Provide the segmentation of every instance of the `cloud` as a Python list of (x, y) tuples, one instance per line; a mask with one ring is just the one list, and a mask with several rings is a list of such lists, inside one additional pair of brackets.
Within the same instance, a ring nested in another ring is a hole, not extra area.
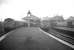
[(5, 4), (6, 4), (8, 0), (0, 0), (0, 5)]

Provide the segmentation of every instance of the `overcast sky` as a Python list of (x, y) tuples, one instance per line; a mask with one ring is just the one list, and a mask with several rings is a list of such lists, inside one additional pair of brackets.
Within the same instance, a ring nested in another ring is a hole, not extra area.
[(31, 10), (32, 14), (33, 14), (38, 17), (42, 17), (40, 18), (48, 16), (50, 17), (53, 17), (55, 15), (62, 15), (65, 17), (63, 18), (68, 18), (70, 16), (74, 16), (74, 2), (73, 4), (74, 0), (0, 0), (0, 18), (5, 18), (9, 17), (13, 18), (18, 19), (25, 17), (27, 12), (29, 11), (27, 10)]

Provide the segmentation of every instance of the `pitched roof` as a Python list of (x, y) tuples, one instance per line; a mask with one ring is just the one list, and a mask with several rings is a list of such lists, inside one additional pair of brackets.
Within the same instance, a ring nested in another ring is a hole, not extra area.
[[(22, 19), (28, 20), (27, 19), (39, 20), (39, 18), (34, 15), (32, 15), (30, 11), (28, 11), (27, 16)], [(28, 15), (29, 15), (29, 16), (28, 17)]]

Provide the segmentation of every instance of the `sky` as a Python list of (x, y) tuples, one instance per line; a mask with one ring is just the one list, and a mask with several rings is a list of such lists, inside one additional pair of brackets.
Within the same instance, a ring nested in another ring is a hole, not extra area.
[(74, 2), (73, 4), (74, 0), (0, 0), (0, 21), (2, 18), (2, 20), (6, 18), (10, 18), (9, 17), (14, 19), (19, 20), (27, 15), (28, 10), (30, 10), (32, 14), (36, 16), (41, 18), (44, 17), (49, 16), (47, 17), (52, 17), (56, 15), (61, 15), (66, 19), (70, 17), (68, 16), (74, 16)]

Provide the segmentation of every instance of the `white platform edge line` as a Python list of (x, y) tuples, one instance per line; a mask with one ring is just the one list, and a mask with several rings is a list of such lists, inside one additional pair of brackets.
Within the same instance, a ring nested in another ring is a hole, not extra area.
[(72, 48), (74, 48), (74, 45), (71, 44), (58, 38), (44, 31), (39, 28), (40, 30), (41, 31), (45, 33), (47, 35), (51, 37), (64, 44)]
[(0, 37), (0, 41), (1, 41), (9, 34), (6, 34)]

